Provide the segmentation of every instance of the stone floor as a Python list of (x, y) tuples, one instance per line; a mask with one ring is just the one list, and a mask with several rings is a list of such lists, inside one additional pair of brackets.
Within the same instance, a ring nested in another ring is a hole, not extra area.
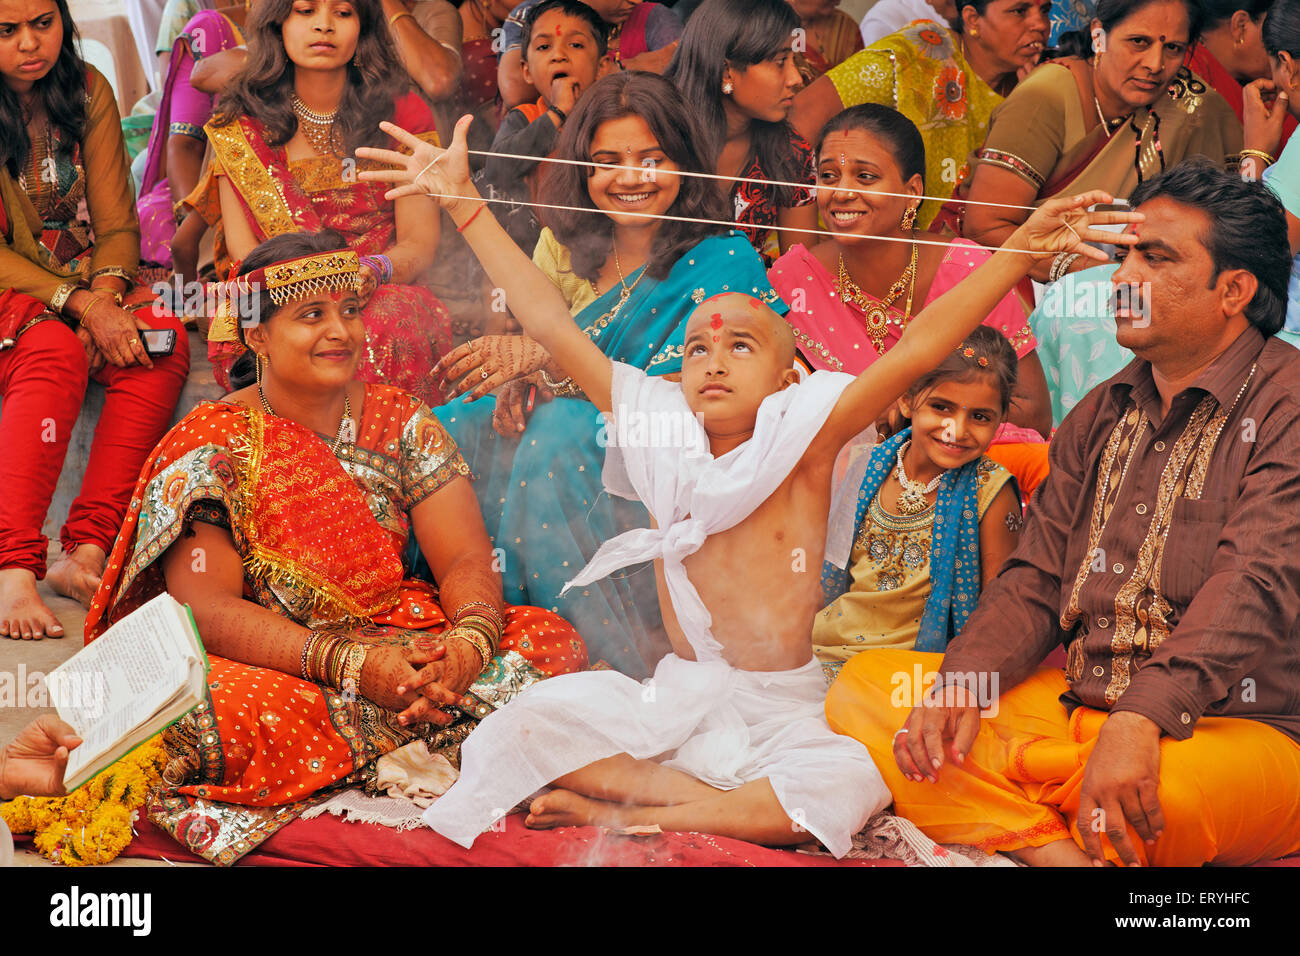
[[(0, 671), (14, 675), (19, 687), (27, 686), (29, 695), (34, 694), (42, 675), (52, 670), (83, 646), (83, 629), (85, 610), (77, 602), (55, 595), (43, 581), (37, 587), (42, 599), (51, 607), (65, 628), (66, 636), (60, 639), (45, 639), (38, 641), (16, 641), (0, 638)], [(25, 699), (19, 707), (0, 706), (0, 745), (11, 739), (29, 722), (41, 714), (54, 711), (49, 707), (28, 707)], [(56, 866), (31, 850), (18, 849), (15, 854), (14, 866)], [(127, 867), (183, 865), (199, 864), (171, 864), (162, 861), (119, 858), (107, 867)], [(58, 544), (51, 544), (50, 561), (58, 554)], [(33, 695), (31, 702), (39, 703)]]
[[(66, 634), (64, 638), (35, 641), (17, 641), (0, 638), (0, 673), (11, 675), (17, 687), (27, 689), (23, 699), (14, 702), (17, 706), (0, 705), (0, 746), (6, 743), (34, 718), (53, 708), (27, 705), (40, 702), (37, 698), (43, 675), (52, 670), (82, 647), (85, 610), (76, 602), (56, 595), (41, 581), (38, 591), (63, 624)], [(102, 387), (92, 383), (69, 445), (64, 467), (43, 531), (51, 540), (49, 560), (53, 561), (59, 552), (58, 534), (84, 473), (93, 431), (103, 406), (104, 396)], [(175, 418), (179, 419), (201, 401), (219, 398), (223, 391), (215, 384), (202, 337), (191, 329), (188, 343), (191, 350), (191, 373), (181, 397)], [(34, 852), (18, 852), (14, 864), (22, 866), (54, 866)], [(109, 866), (168, 866), (165, 862), (119, 859)]]

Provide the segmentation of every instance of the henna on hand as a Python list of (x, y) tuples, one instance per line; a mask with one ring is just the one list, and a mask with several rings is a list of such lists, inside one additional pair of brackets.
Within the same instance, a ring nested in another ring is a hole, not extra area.
[(549, 353), (537, 342), (527, 335), (490, 335), (477, 338), (451, 351), (436, 364), (431, 374), (445, 383), (456, 382), (447, 389), (449, 400), (469, 392), (471, 400), (480, 398), (506, 383), (538, 371), (550, 361)]

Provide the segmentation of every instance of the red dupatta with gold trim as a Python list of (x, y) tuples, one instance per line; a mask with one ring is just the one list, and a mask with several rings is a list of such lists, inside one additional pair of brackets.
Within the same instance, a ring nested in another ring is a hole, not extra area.
[(97, 637), (114, 621), (166, 587), (156, 560), (182, 535), (191, 506), (203, 501), (220, 503), (229, 516), (231, 534), (259, 603), (266, 604), (267, 590), (298, 622), (360, 623), (392, 609), (397, 602), (404, 569), (391, 536), (376, 520), (357, 485), (320, 438), (299, 424), (227, 402), (202, 405), (171, 430), (146, 462), (86, 622), (87, 641)]
[[(395, 242), (396, 227), (393, 201), (383, 198), (389, 184), (356, 180), (355, 171), (379, 167), (371, 162), (322, 157), (290, 162), (284, 147), (269, 147), (264, 126), (244, 115), (224, 127), (209, 122), (205, 127), (216, 161), (233, 186), (259, 242), (276, 235), (300, 230), (317, 231), (330, 227), (345, 234), (349, 246), (362, 255), (380, 252)], [(424, 140), (438, 144), (433, 117), (427, 106), (413, 94), (406, 94), (395, 103), (393, 122)], [(410, 152), (402, 144), (390, 139), (387, 148)], [(215, 182), (210, 179), (199, 187), (215, 193)]]

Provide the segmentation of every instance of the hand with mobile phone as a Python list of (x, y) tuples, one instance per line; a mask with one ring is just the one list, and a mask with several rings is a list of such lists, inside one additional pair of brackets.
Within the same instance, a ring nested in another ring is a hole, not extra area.
[(147, 354), (151, 357), (164, 357), (172, 354), (176, 346), (177, 336), (175, 329), (140, 329), (139, 335), (144, 345)]

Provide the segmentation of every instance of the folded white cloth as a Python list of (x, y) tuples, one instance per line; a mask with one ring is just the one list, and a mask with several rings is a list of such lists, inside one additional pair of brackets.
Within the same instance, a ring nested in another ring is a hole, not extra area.
[(852, 838), (873, 814), (889, 805), (892, 799), (866, 748), (855, 739), (833, 733), (824, 718), (825, 681), (817, 661), (787, 672), (740, 671), (723, 661), (691, 662), (671, 654), (660, 662), (653, 677), (643, 683), (609, 670), (560, 676), (539, 683), (484, 720), (462, 746), (461, 779), (422, 815), (426, 824), (465, 848), (520, 801), (556, 779), (593, 762), (625, 752), (637, 759), (654, 758), (720, 789), (731, 789), (753, 780), (768, 778), (786, 815), (817, 838), (838, 858), (852, 849)]
[(721, 660), (721, 647), (710, 631), (711, 617), (681, 562), (701, 547), (706, 537), (736, 526), (773, 493), (790, 474), (830, 414), (852, 375), (819, 370), (803, 381), (766, 397), (759, 408), (752, 438), (718, 459), (706, 453), (684, 454), (684, 449), (708, 449), (707, 436), (688, 406), (680, 384), (653, 377), (627, 364), (614, 362), (611, 389), (614, 427), (608, 430), (611, 435), (635, 433), (633, 428), (620, 426), (619, 418), (660, 418), (659, 432), (672, 431), (669, 422), (681, 429), (684, 448), (644, 442), (607, 447), (603, 479), (608, 492), (643, 502), (658, 527), (629, 531), (604, 543), (589, 563), (565, 588), (590, 583), (629, 565), (662, 558), (667, 588), (679, 625), (700, 661)]

